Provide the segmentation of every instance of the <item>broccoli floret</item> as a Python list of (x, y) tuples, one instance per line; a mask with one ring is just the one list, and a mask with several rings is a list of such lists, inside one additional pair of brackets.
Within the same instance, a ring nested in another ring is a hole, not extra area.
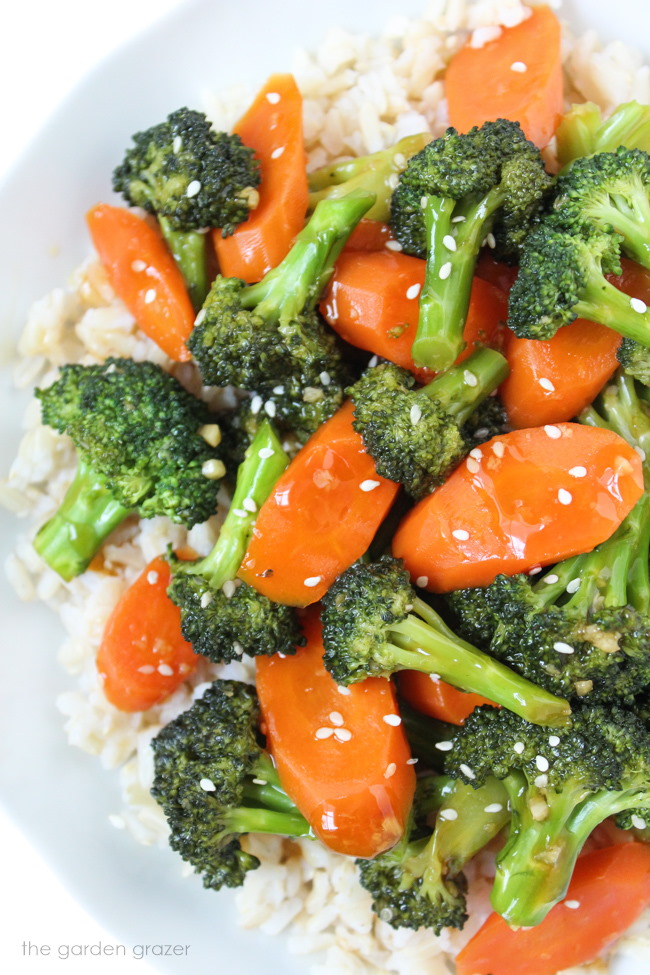
[(241, 849), (240, 836), (249, 833), (265, 833), (287, 836), (311, 836), (310, 827), (282, 789), (271, 758), (261, 746), (258, 738), (259, 704), (253, 687), (236, 681), (218, 680), (190, 708), (164, 727), (153, 740), (155, 775), (151, 794), (162, 807), (170, 827), (170, 845), (201, 874), (205, 888), (237, 887), (242, 884), (247, 872), (259, 866), (259, 859)]
[(48, 388), (35, 390), (41, 402), (43, 422), (70, 436), (78, 450), (79, 464), (75, 478), (56, 515), (41, 528), (35, 540), (35, 549), (64, 579), (71, 579), (85, 569), (109, 533), (134, 509), (144, 518), (162, 515), (189, 526), (204, 521), (215, 512), (219, 481), (224, 471), (218, 452), (200, 434), (201, 427), (211, 421), (206, 407), (156, 364), (109, 357), (102, 365), (65, 365), (58, 380)]
[(522, 251), (519, 273), (510, 292), (508, 326), (520, 337), (545, 340), (551, 338), (561, 326), (568, 324), (579, 317), (598, 322), (643, 345), (650, 346), (650, 313), (642, 302), (637, 308), (631, 298), (606, 280), (605, 274), (621, 274), (620, 238), (617, 234), (594, 231), (588, 236), (558, 230), (551, 214), (528, 237)]
[(431, 140), (430, 134), (425, 133), (405, 137), (389, 148), (364, 156), (325, 165), (309, 174), (309, 206), (312, 211), (320, 200), (337, 198), (356, 188), (373, 193), (377, 200), (364, 216), (369, 220), (388, 221), (390, 214), (390, 203), (396, 180), (406, 167), (408, 160)]
[(512, 428), (509, 422), (507, 412), (498, 395), (490, 395), (477, 407), (461, 428), (461, 434), (468, 450), (475, 448), (497, 436), (510, 432)]
[(332, 272), (336, 259), (349, 235), (375, 199), (372, 195), (358, 191), (336, 200), (325, 200), (319, 203), (306, 226), (298, 235), (287, 257), (257, 284), (248, 286), (239, 279), (217, 276), (188, 342), (206, 385), (232, 385), (251, 391), (270, 391), (276, 386), (293, 382), (299, 391), (322, 385), (321, 376), (326, 372), (331, 384), (344, 385), (347, 371), (342, 362), (334, 333), (328, 331), (315, 306), (318, 298)]
[(589, 156), (595, 153), (612, 152), (621, 146), (630, 149), (640, 149), (650, 153), (650, 106), (631, 101), (618, 106), (607, 120), (603, 121), (601, 110), (596, 104), (588, 102), (574, 105), (564, 117), (555, 133), (557, 145), (557, 158), (561, 166), (566, 166), (579, 157)]
[(492, 907), (512, 925), (532, 926), (541, 922), (553, 905), (564, 897), (579, 853), (592, 830), (607, 817), (635, 809), (641, 816), (650, 815), (650, 736), (637, 716), (618, 707), (584, 706), (573, 712), (570, 727), (558, 729), (553, 736), (502, 708), (478, 707), (455, 733), (452, 749), (447, 752), (446, 771), (477, 789), (493, 776), (500, 779), (508, 796), (512, 817), (507, 843), (497, 857), (497, 870), (491, 897)]
[[(499, 833), (510, 817), (507, 807), (507, 794), (502, 784), (494, 777), (477, 790), (460, 781), (448, 780), (440, 776), (427, 776), (419, 781), (419, 791), (424, 787), (426, 806), (438, 808), (434, 831), (425, 835), (414, 821), (397, 847), (371, 860), (357, 860), (362, 886), (372, 894), (374, 912), (396, 928), (432, 928), (437, 935), (445, 927), (462, 928), (467, 918), (465, 894), (467, 885), (462, 871), (465, 865)], [(426, 788), (430, 780), (433, 788)]]
[(568, 703), (535, 686), (455, 635), (429, 605), (417, 597), (400, 560), (385, 556), (374, 563), (356, 563), (340, 576), (323, 599), (323, 619), (324, 664), (339, 684), (355, 683), (370, 676), (387, 678), (402, 669), (433, 673), (462, 690), (478, 693), (540, 724), (552, 726), (566, 724), (570, 709)]
[(194, 650), (215, 662), (230, 661), (245, 652), (251, 655), (281, 653), (290, 654), (304, 642), (296, 613), (292, 608), (272, 601), (246, 584), (235, 580), (253, 530), (256, 513), (269, 495), (278, 478), (288, 464), (288, 458), (269, 422), (265, 420), (254, 438), (238, 471), (232, 503), (212, 551), (204, 558), (193, 561), (182, 561), (170, 555), (173, 574), (167, 594), (181, 610), (181, 627), (185, 639), (192, 643)]
[(464, 438), (461, 429), (473, 412), (508, 375), (507, 361), (500, 353), (486, 348), (477, 350), (461, 364), (451, 368), (424, 387), (413, 391), (415, 381), (409, 372), (391, 363), (385, 363), (367, 370), (348, 391), (354, 402), (354, 428), (362, 437), (366, 449), (373, 459), (379, 474), (403, 485), (412, 497), (421, 499), (442, 483), (471, 447)]
[(182, 107), (168, 116), (167, 120), (133, 136), (133, 146), (127, 150), (122, 162), (113, 172), (113, 187), (132, 205), (141, 207), (157, 216), (163, 234), (184, 277), (196, 308), (201, 306), (209, 288), (206, 260), (205, 236), (201, 231), (207, 228), (220, 228), (224, 236), (231, 234), (257, 204), (259, 197), (256, 188), (260, 183), (259, 165), (251, 149), (243, 145), (239, 136), (214, 131), (203, 113)]
[(516, 259), (524, 239), (536, 219), (551, 180), (545, 170), (539, 150), (525, 138), (518, 123), (501, 119), (472, 129), (462, 136), (451, 127), (444, 136), (433, 141), (411, 159), (401, 176), (391, 203), (391, 223), (394, 234), (406, 252), (427, 259), (425, 282), (420, 298), (419, 322), (412, 348), (414, 363), (440, 372), (455, 361), (464, 348), (463, 331), (469, 305), (472, 280), (479, 251), (485, 238), (491, 233), (498, 255), (505, 259)]
[(622, 252), (643, 266), (650, 267), (650, 155), (640, 150), (630, 150), (620, 147), (615, 152), (601, 153), (576, 160), (567, 172), (558, 178), (552, 213), (553, 221), (557, 227), (571, 234), (589, 235), (594, 228), (602, 232), (619, 234)]
[(637, 380), (644, 385), (650, 387), (650, 348), (631, 339), (624, 337), (617, 351), (617, 359), (628, 375)]

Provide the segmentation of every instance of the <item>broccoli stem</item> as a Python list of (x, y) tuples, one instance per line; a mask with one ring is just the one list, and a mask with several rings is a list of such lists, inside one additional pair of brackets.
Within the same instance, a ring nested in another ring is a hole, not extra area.
[(624, 248), (626, 254), (644, 267), (650, 268), (650, 245), (647, 240), (650, 233), (650, 208), (646, 194), (646, 190), (639, 180), (636, 184), (636, 191), (632, 199), (632, 206), (622, 195), (612, 195), (598, 205), (589, 206), (586, 212), (596, 220), (599, 226), (606, 228), (611, 227), (617, 233), (621, 234), (625, 239)]
[(432, 840), (432, 853), (446, 865), (448, 875), (452, 877), (458, 876), (468, 862), (495, 837), (510, 820), (507, 792), (502, 782), (495, 777), (489, 777), (482, 786), (476, 789), (460, 780), (453, 780), (453, 784), (445, 792)]
[(309, 221), (297, 237), (287, 256), (258, 283), (243, 289), (241, 296), (242, 308), (249, 310), (255, 309), (257, 315), (267, 323), (279, 324), (281, 333), (283, 322), (295, 322), (303, 311), (311, 309), (329, 280), (339, 254), (356, 225), (374, 203), (374, 195), (358, 190), (338, 199), (326, 199), (319, 202)]
[(449, 198), (431, 195), (423, 198), (427, 245), (425, 281), (420, 297), (418, 327), (412, 348), (415, 365), (442, 372), (454, 363), (465, 347), (463, 332), (470, 301), (472, 281), (477, 258), (483, 239), (488, 231), (491, 217), (503, 201), (503, 190), (495, 188), (477, 202), (464, 206)]
[(236, 485), (231, 504), (213, 549), (205, 558), (191, 562), (181, 562), (174, 566), (174, 574), (198, 574), (207, 579), (212, 589), (219, 589), (226, 581), (234, 579), (243, 559), (259, 509), (270, 494), (277, 480), (290, 461), (269, 421), (265, 419), (261, 424), (252, 442), (246, 451), (245, 458), (238, 470)]
[(206, 238), (205, 234), (197, 231), (182, 231), (174, 230), (170, 225), (168, 218), (160, 216), (158, 220), (162, 234), (185, 281), (194, 310), (198, 312), (202, 306), (209, 291), (210, 285), (207, 264), (207, 257)]
[(415, 394), (424, 395), (438, 402), (448, 414), (456, 419), (459, 427), (467, 421), (477, 408), (506, 378), (509, 372), (508, 362), (501, 353), (489, 348), (478, 348), (461, 363), (450, 368)]
[(53, 517), (41, 527), (34, 541), (34, 548), (47, 564), (65, 580), (70, 581), (86, 569), (108, 535), (132, 512), (117, 501), (107, 487), (104, 477), (96, 473), (88, 463), (80, 458), (74, 478), (67, 491), (59, 508)]
[(390, 626), (391, 643), (387, 650), (399, 669), (409, 669), (437, 675), (454, 686), (483, 696), (503, 706), (534, 724), (549, 726), (565, 726), (568, 722), (570, 708), (569, 703), (545, 691), (520, 676), (491, 657), (454, 635), (432, 609), (417, 597), (413, 602), (413, 612), (404, 619)]
[(596, 261), (589, 259), (581, 298), (573, 305), (576, 317), (598, 322), (647, 347), (650, 346), (650, 311), (637, 311), (633, 309), (630, 297), (608, 282)]
[(271, 809), (242, 806), (227, 810), (223, 817), (226, 828), (223, 832), (230, 832), (242, 834), (251, 833), (266, 833), (281, 836), (299, 837), (304, 836), (313, 836), (309, 823), (297, 810), (290, 812), (277, 811)]

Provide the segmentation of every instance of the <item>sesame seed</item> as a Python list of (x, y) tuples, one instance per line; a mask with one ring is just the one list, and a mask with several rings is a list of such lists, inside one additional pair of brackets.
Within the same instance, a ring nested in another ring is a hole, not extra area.
[(483, 808), (485, 812), (489, 814), (497, 813), (503, 810), (503, 805), (500, 803), (493, 803)]
[(455, 821), (458, 817), (458, 813), (455, 809), (449, 808), (440, 810), (439, 818), (444, 821)]
[(553, 747), (555, 747), (560, 744), (560, 738), (556, 735), (550, 735), (548, 741), (549, 739), (549, 744)]
[(520, 61), (515, 61), (510, 65), (510, 70), (514, 72), (523, 73), (527, 71), (527, 66), (524, 62)]
[(345, 742), (349, 741), (352, 737), (352, 732), (348, 729), (341, 727), (337, 727), (334, 731), (334, 735), (337, 740), (341, 742)]
[(234, 641), (232, 647), (234, 653), (239, 656), (243, 655), (244, 649), (242, 644), (237, 641)]
[(248, 497), (243, 500), (242, 505), (244, 509), (251, 513), (255, 513), (257, 510), (257, 505), (253, 498)]
[(459, 540), (463, 541), (468, 540), (470, 536), (468, 531), (463, 529), (457, 529), (452, 532), (453, 537)]
[(524, 753), (525, 747), (524, 743), (519, 741), (514, 744), (513, 749), (516, 753), (520, 755)]
[(204, 609), (208, 607), (213, 601), (213, 594), (210, 592), (206, 592), (201, 595), (200, 602), (200, 607)]
[(222, 438), (220, 426), (215, 423), (210, 424), (205, 424), (199, 428), (198, 433), (209, 445), (214, 447), (218, 446)]
[(389, 714), (385, 714), (382, 719), (387, 725), (395, 727), (399, 726), (402, 722), (402, 718), (397, 714), (391, 713)]
[(199, 784), (202, 790), (207, 791), (216, 791), (216, 787), (214, 783), (211, 779), (207, 778), (201, 778)]
[(557, 495), (558, 499), (561, 504), (566, 506), (571, 504), (573, 499), (572, 494), (564, 488), (560, 488)]
[(403, 248), (399, 242), (395, 240), (388, 240), (385, 245), (386, 249), (395, 252), (401, 252)]
[(578, 909), (581, 905), (581, 902), (576, 900), (568, 900), (564, 901), (565, 908), (566, 907), (572, 910)]
[(558, 652), (567, 655), (571, 654), (575, 652), (574, 648), (570, 645), (562, 641), (558, 641), (553, 644), (553, 649)]
[(480, 465), (476, 459), (469, 457), (466, 462), (466, 467), (470, 473), (475, 474), (480, 471)]
[(253, 778), (252, 782), (255, 784), (260, 785), (265, 785), (267, 784), (267, 780), (259, 778)]
[(433, 673), (432, 673), (428, 675), (430, 680), (435, 683), (439, 682), (441, 679), (440, 675)]
[(339, 685), (338, 684), (337, 689), (340, 694), (344, 696), (348, 696), (352, 693), (349, 687), (343, 685)]
[(577, 466), (570, 469), (568, 473), (572, 476), (576, 478), (580, 478), (585, 477), (587, 473), (587, 469), (583, 466)]
[(528, 574), (529, 576), (533, 576), (538, 574), (542, 571), (542, 567), (540, 566), (534, 566), (529, 570)]
[(273, 400), (269, 399), (264, 405), (264, 409), (266, 413), (270, 418), (274, 418), (276, 414), (276, 405)]
[(486, 242), (489, 248), (494, 249), (496, 246), (496, 241), (494, 236), (491, 232), (486, 235)]
[(646, 303), (642, 300), (638, 298), (632, 297), (630, 300), (630, 307), (636, 312), (642, 314), (646, 313), (647, 309)]
[(150, 674), (154, 673), (155, 668), (151, 665), (143, 665), (137, 668), (138, 672), (144, 674)]
[(475, 779), (475, 774), (471, 768), (462, 762), (459, 767), (461, 772), (469, 779)]
[(545, 390), (551, 393), (555, 391), (555, 387), (551, 380), (543, 377), (538, 380), (538, 384)]
[(268, 459), (273, 456), (274, 456), (275, 452), (273, 448), (267, 447), (262, 447), (258, 452), (259, 458), (264, 459)]
[(234, 580), (226, 580), (223, 584), (221, 588), (224, 595), (227, 599), (232, 598), (237, 588), (236, 584)]
[(330, 737), (334, 734), (334, 729), (330, 727), (321, 727), (316, 730), (315, 735), (316, 739), (326, 739)]
[(304, 585), (309, 588), (316, 587), (321, 582), (322, 576), (314, 576), (312, 577), (308, 577), (304, 579)]
[(460, 215), (452, 218), (451, 223), (454, 224), (461, 223), (466, 221), (466, 217), (464, 215)]
[(245, 509), (235, 508), (231, 508), (232, 513), (236, 516), (242, 518), (248, 518), (248, 513)]
[(450, 275), (452, 270), (452, 266), (451, 262), (446, 262), (439, 268), (439, 278), (442, 280), (446, 280)]
[(541, 774), (534, 779), (534, 783), (536, 787), (542, 789), (548, 787), (548, 776), (545, 774)]
[(559, 439), (562, 435), (561, 431), (557, 426), (553, 425), (545, 425), (544, 430), (547, 436), (551, 439)]
[(453, 236), (449, 235), (445, 235), (443, 238), (443, 244), (449, 251), (455, 252), (457, 248), (455, 240)]
[(344, 722), (343, 716), (338, 711), (332, 711), (329, 715), (329, 719), (332, 725), (339, 726), (343, 726)]
[(393, 776), (397, 769), (396, 763), (392, 762), (386, 768), (384, 774), (384, 778), (387, 779)]
[(206, 308), (201, 308), (194, 320), (194, 326), (200, 326), (203, 322), (205, 318), (206, 314)]
[(186, 197), (191, 198), (195, 196), (200, 192), (201, 188), (201, 182), (198, 180), (192, 180), (188, 185), (186, 191)]
[(280, 158), (283, 154), (285, 150), (285, 146), (280, 146), (273, 150), (271, 154), (271, 159), (276, 159)]
[(174, 153), (178, 153), (182, 146), (182, 138), (180, 135), (176, 135), (173, 140), (172, 147)]
[(388, 188), (392, 190), (396, 189), (399, 182), (399, 177), (397, 173), (391, 173), (385, 180), (385, 184)]
[(407, 759), (406, 764), (409, 765), (414, 765), (418, 763), (419, 759), (415, 757), (414, 757)]
[(360, 487), (361, 491), (365, 492), (369, 492), (380, 486), (380, 482), (375, 480), (368, 479), (361, 482)]
[(428, 200), (427, 196), (422, 196), (420, 200), (420, 205), (422, 209), (426, 208), (428, 204)]
[(154, 571), (149, 571), (147, 574), (147, 580), (150, 585), (154, 585), (157, 583), (159, 576), (158, 572)]
[(587, 694), (591, 694), (594, 688), (594, 682), (591, 680), (577, 680), (574, 685), (575, 691), (578, 697), (586, 697)]
[(163, 663), (159, 664), (157, 669), (159, 673), (163, 676), (172, 676), (174, 672), (172, 668), (168, 664)]
[(142, 260), (137, 259), (132, 261), (131, 268), (134, 272), (139, 273), (144, 271), (147, 266), (146, 262)]
[(504, 456), (505, 450), (505, 446), (503, 442), (499, 441), (496, 441), (492, 444), (491, 448), (496, 457), (501, 458)]
[(283, 394), (285, 390), (283, 385), (279, 385), (275, 387), (274, 387), (272, 391), (274, 395), (281, 395)]
[(379, 363), (379, 358), (377, 355), (373, 355), (368, 362), (367, 366), (368, 368), (372, 368), (376, 367)]
[(281, 99), (281, 95), (276, 92), (267, 92), (266, 97), (267, 101), (271, 104), (278, 104)]
[(549, 767), (549, 762), (545, 757), (541, 755), (537, 755), (535, 761), (536, 767), (542, 772), (548, 771)]
[(403, 170), (406, 166), (407, 161), (405, 156), (401, 153), (396, 153), (393, 158), (393, 165), (399, 170)]
[(477, 460), (481, 460), (483, 456), (482, 450), (480, 448), (476, 447), (469, 452), (469, 456)]
[(435, 748), (441, 751), (449, 751), (453, 749), (453, 741), (441, 741), (435, 743)]
[(330, 374), (326, 371), (321, 371), (319, 378), (322, 385), (325, 386), (329, 385), (331, 383), (331, 379)]
[(251, 413), (256, 416), (260, 411), (262, 409), (263, 403), (262, 397), (258, 395), (254, 395), (251, 401)]
[(465, 384), (473, 388), (478, 385), (478, 380), (475, 374), (469, 370), (464, 370), (463, 377)]
[(428, 576), (423, 575), (416, 578), (415, 582), (417, 587), (421, 588), (425, 588), (428, 584), (429, 581)]
[(556, 583), (559, 581), (559, 577), (556, 574), (552, 573), (545, 576), (542, 581), (546, 584), (551, 585)]
[(224, 463), (220, 459), (213, 458), (204, 462), (201, 469), (204, 477), (211, 480), (217, 480), (222, 478), (225, 476), (226, 470)]
[(144, 299), (144, 304), (150, 304), (154, 302), (156, 298), (156, 289), (149, 289), (145, 292)]
[(634, 828), (642, 830), (646, 828), (646, 820), (636, 814), (631, 816), (631, 822)]
[(421, 407), (417, 404), (413, 404), (410, 409), (410, 420), (413, 425), (416, 425), (420, 421), (422, 414)]
[(406, 299), (416, 299), (420, 293), (421, 287), (420, 283), (415, 283), (408, 288), (406, 292)]

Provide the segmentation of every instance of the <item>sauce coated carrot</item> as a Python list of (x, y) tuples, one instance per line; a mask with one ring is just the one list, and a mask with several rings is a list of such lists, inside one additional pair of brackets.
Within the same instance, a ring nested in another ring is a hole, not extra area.
[(476, 707), (494, 703), (478, 694), (461, 691), (437, 677), (417, 671), (401, 671), (398, 678), (400, 694), (410, 705), (420, 712), (438, 720), (460, 726)]

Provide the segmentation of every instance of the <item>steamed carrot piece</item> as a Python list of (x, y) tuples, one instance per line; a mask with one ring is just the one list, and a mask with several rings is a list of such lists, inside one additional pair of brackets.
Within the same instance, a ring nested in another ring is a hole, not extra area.
[(239, 277), (247, 283), (257, 282), (286, 256), (296, 235), (303, 227), (308, 205), (308, 190), (306, 170), (306, 156), (303, 143), (302, 98), (292, 74), (277, 74), (270, 77), (234, 130), (246, 145), (254, 149), (260, 163), (261, 176), (258, 205), (232, 235), (223, 237), (219, 230), (212, 233), (221, 273), (225, 276)]
[(319, 600), (338, 576), (366, 551), (397, 493), (399, 485), (378, 475), (372, 458), (366, 453), (360, 436), (352, 429), (353, 405), (348, 401), (306, 443), (277, 482), (273, 491), (259, 512), (251, 540), (238, 574), (244, 581), (274, 601), (296, 606), (306, 606)]
[[(425, 262), (415, 257), (383, 250), (365, 253), (344, 251), (337, 262), (334, 274), (320, 305), (321, 312), (333, 329), (349, 343), (387, 359), (410, 371), (424, 382), (432, 378), (432, 371), (415, 367), (411, 351), (417, 328), (419, 312), (419, 295), (424, 284)], [(470, 354), (477, 345), (500, 345), (501, 327), (507, 318), (507, 304), (505, 295), (493, 285), (476, 277), (472, 286), (470, 305), (464, 331), (466, 346), (458, 361)]]
[(462, 132), (500, 118), (519, 122), (528, 139), (541, 148), (549, 143), (563, 114), (563, 90), (561, 52), (561, 28), (557, 17), (548, 6), (533, 7), (531, 15), (517, 26), (503, 29), (498, 37), (478, 48), (472, 47), (470, 40), (452, 59), (445, 75), (450, 124)]
[(459, 690), (439, 678), (434, 679), (431, 675), (415, 671), (404, 671), (399, 674), (398, 680), (400, 694), (410, 705), (420, 712), (438, 720), (461, 726), (475, 708), (484, 705), (499, 706), (480, 695)]
[(362, 219), (356, 226), (345, 245), (345, 250), (360, 251), (381, 251), (392, 238), (391, 227), (381, 221), (369, 219)]
[(608, 430), (569, 423), (516, 431), (494, 438), (480, 447), (480, 451), (456, 468), (446, 482), (407, 514), (393, 539), (393, 554), (402, 560), (417, 584), (437, 593), (468, 587), (489, 585), (500, 572), (509, 575), (550, 564), (590, 550), (610, 537), (644, 492), (640, 457), (622, 438)]
[(602, 952), (633, 923), (650, 903), (650, 846), (634, 842), (595, 850), (582, 856), (577, 862), (566, 898), (555, 906), (539, 926), (514, 930), (498, 915), (492, 914), (456, 958), (457, 975), (555, 975), (559, 971), (589, 962)]
[(97, 655), (97, 667), (103, 681), (103, 689), (107, 700), (118, 709), (129, 712), (144, 711), (166, 699), (188, 678), (201, 658), (195, 654), (190, 643), (183, 638), (181, 630), (180, 611), (167, 596), (170, 574), (169, 565), (161, 556), (151, 561), (142, 573), (120, 598), (108, 620)]
[(134, 317), (140, 329), (154, 341), (174, 361), (187, 361), (191, 356), (184, 343), (193, 329), (195, 314), (183, 278), (159, 231), (129, 210), (101, 203), (88, 211), (86, 218), (94, 246), (105, 269), (111, 286)]
[(303, 619), (307, 644), (293, 656), (276, 655), (256, 658), (256, 682), (267, 740), (283, 787), (325, 845), (348, 856), (372, 857), (395, 845), (404, 831), (415, 788), (415, 776), (407, 741), (399, 716), (394, 689), (389, 681), (373, 677), (350, 687), (343, 694), (324, 666), (319, 610), (312, 606)]

